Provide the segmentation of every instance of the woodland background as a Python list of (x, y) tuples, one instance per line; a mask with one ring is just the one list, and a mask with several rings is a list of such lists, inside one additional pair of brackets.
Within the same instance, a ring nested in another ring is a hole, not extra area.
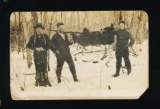
[[(120, 20), (125, 20), (126, 22), (126, 27), (132, 34), (135, 38), (138, 44), (143, 42), (143, 40), (148, 38), (148, 15), (143, 11), (72, 11), (68, 12), (62, 11), (64, 12), (15, 12), (11, 14), (10, 23), (11, 37), (11, 47), (13, 48), (17, 47), (16, 48), (20, 47), (19, 50), (20, 52), (20, 48), (25, 47), (25, 46), (28, 41), (30, 37), (30, 36), (34, 34), (34, 31), (33, 26), (37, 23), (42, 23), (45, 27), (47, 29), (51, 29), (56, 30), (56, 23), (62, 21), (60, 22), (64, 22), (65, 26), (65, 31), (80, 32), (82, 32), (83, 27), (87, 27), (90, 31), (99, 31), (105, 27), (109, 26), (113, 22), (117, 27)], [(46, 30), (45, 33), (52, 37), (53, 32)]]
[(108, 26), (112, 23), (116, 26), (118, 26), (118, 22), (123, 19), (126, 23), (126, 27), (131, 33), (136, 40), (136, 44), (140, 44), (143, 43), (143, 40), (148, 39), (148, 15), (143, 11), (65, 11), (61, 12), (15, 12), (11, 14), (10, 21), (10, 39), (11, 45), (10, 43), (11, 49), (10, 49), (12, 52), (17, 50), (18, 54), (21, 52), (23, 53), (23, 58), (25, 58), (24, 55), (25, 51), (27, 54), (27, 62), (29, 66), (30, 66), (32, 58), (32, 50), (31, 50), (25, 47), (28, 42), (30, 37), (34, 34), (35, 30), (32, 28), (38, 23), (42, 23), (45, 28), (46, 28), (44, 32), (45, 33), (51, 38), (55, 32), (53, 31), (47, 31), (50, 30), (56, 30), (57, 28), (56, 26), (57, 22), (63, 22), (65, 25), (65, 31), (74, 32), (82, 32), (83, 28), (85, 27), (89, 29), (91, 31), (99, 31), (104, 28)]

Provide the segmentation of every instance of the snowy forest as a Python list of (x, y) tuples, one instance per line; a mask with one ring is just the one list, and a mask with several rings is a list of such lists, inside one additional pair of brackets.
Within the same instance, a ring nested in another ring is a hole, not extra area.
[[(138, 99), (148, 87), (148, 54), (149, 24), (148, 15), (143, 11), (65, 11), (61, 12), (60, 11), (56, 12), (13, 12), (10, 17), (10, 66), (11, 92), (12, 98), (17, 99), (72, 99), (83, 98), (92, 99), (96, 98), (103, 99), (112, 99), (131, 98)], [(115, 72), (116, 67), (115, 66), (116, 62), (115, 53), (112, 46), (107, 45), (93, 46), (86, 46), (86, 49), (90, 51), (83, 54), (76, 53), (82, 50), (77, 48), (77, 43), (70, 46), (71, 53), (76, 67), (78, 77), (80, 78), (80, 82), (76, 83), (73, 82), (69, 69), (67, 64), (64, 64), (62, 73), (63, 79), (61, 84), (57, 84), (55, 71), (56, 67), (56, 58), (53, 52), (49, 51), (48, 55), (49, 59), (50, 70), (48, 73), (50, 81), (51, 81), (52, 87), (34, 87), (35, 79), (35, 68), (33, 60), (33, 51), (27, 48), (26, 46), (31, 36), (36, 32), (33, 28), (37, 23), (41, 23), (45, 28), (45, 34), (49, 35), (50, 40), (55, 33), (56, 32), (48, 30), (57, 30), (56, 24), (59, 22), (63, 22), (65, 25), (65, 32), (82, 32), (83, 28), (87, 28), (91, 31), (99, 31), (104, 28), (109, 26), (112, 22), (117, 28), (119, 21), (124, 20), (126, 23), (126, 29), (132, 34), (136, 41), (133, 47), (137, 54), (130, 53), (130, 58), (132, 66), (132, 71), (131, 75), (127, 76), (124, 72), (125, 68), (121, 70), (121, 76), (118, 78), (113, 78), (112, 76)], [(104, 60), (101, 60), (105, 52), (107, 55)]]

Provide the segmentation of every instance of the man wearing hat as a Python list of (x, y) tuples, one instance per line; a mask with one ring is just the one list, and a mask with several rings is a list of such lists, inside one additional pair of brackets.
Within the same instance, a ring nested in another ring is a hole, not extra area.
[[(115, 33), (115, 34), (117, 37), (116, 49), (115, 53), (116, 57), (116, 73), (112, 76), (114, 77), (118, 77), (119, 75), (120, 70), (122, 66), (121, 64), (122, 60), (122, 56), (124, 59), (126, 69), (127, 67), (128, 75), (131, 73), (131, 63), (129, 57), (129, 52), (128, 47), (132, 47), (135, 42), (135, 40), (133, 36), (132, 36), (130, 32), (128, 32), (125, 28), (125, 21), (120, 21), (119, 24), (119, 28)], [(129, 41), (130, 39), (130, 43)]]
[(47, 86), (47, 85), (51, 86), (51, 85), (48, 79), (47, 63), (47, 51), (51, 46), (51, 42), (49, 38), (46, 34), (43, 34), (43, 30), (45, 29), (40, 22), (39, 24), (38, 22), (34, 28), (36, 32), (33, 36), (31, 36), (29, 41), (27, 45), (27, 47), (33, 50), (34, 52), (34, 60), (36, 71), (36, 78), (35, 76), (36, 81), (35, 86)]
[(57, 26), (58, 30), (54, 36), (53, 36), (51, 40), (52, 44), (51, 50), (52, 50), (55, 55), (57, 59), (57, 67), (56, 72), (58, 83), (62, 82), (61, 81), (61, 73), (64, 62), (66, 61), (68, 64), (74, 80), (74, 82), (78, 82), (78, 79), (77, 78), (75, 66), (71, 55), (70, 52), (69, 45), (70, 45), (74, 42), (69, 41), (67, 36), (65, 32), (63, 31), (64, 25), (62, 22), (58, 22), (60, 23), (57, 23)]

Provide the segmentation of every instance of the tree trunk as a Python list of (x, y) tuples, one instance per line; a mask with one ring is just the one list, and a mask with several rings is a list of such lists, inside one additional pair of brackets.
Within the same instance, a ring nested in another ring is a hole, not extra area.
[[(37, 23), (38, 23), (37, 13), (35, 12), (31, 12), (31, 19), (28, 23), (27, 28), (28, 32), (27, 30), (28, 36), (27, 34), (28, 37), (26, 38), (26, 42), (27, 44), (31, 36), (35, 34), (35, 30), (33, 28), (36, 24)], [(26, 50), (27, 56), (27, 60), (28, 68), (30, 68), (32, 64), (33, 52), (33, 51), (28, 48)]]

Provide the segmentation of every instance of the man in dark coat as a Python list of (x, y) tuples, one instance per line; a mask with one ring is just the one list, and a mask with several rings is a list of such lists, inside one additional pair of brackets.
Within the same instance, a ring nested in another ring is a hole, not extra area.
[[(131, 63), (129, 57), (129, 51), (128, 47), (132, 47), (135, 42), (135, 40), (133, 36), (132, 36), (130, 32), (128, 32), (125, 28), (125, 23), (124, 21), (120, 21), (119, 25), (120, 29), (115, 32), (116, 37), (117, 36), (116, 51), (115, 53), (116, 57), (116, 62), (117, 60), (116, 65), (116, 73), (112, 76), (114, 77), (118, 77), (119, 75), (120, 69), (122, 65), (121, 66), (122, 58), (123, 56), (125, 64), (125, 65), (127, 69), (128, 73), (128, 76), (131, 72)], [(130, 43), (129, 41), (130, 39)]]
[(71, 55), (70, 52), (69, 44), (70, 46), (73, 42), (72, 40), (72, 42), (68, 40), (68, 38), (65, 32), (63, 31), (64, 25), (62, 22), (58, 22), (60, 23), (57, 23), (57, 26), (58, 30), (54, 36), (53, 36), (51, 40), (52, 44), (51, 50), (53, 51), (53, 54), (54, 52), (57, 59), (57, 67), (56, 72), (58, 83), (62, 82), (61, 81), (61, 73), (64, 62), (66, 61), (68, 64), (74, 80), (76, 82), (78, 82), (78, 79), (77, 78), (75, 66)]
[(27, 45), (27, 47), (33, 50), (34, 52), (34, 60), (36, 71), (36, 78), (35, 76), (36, 81), (35, 85), (38, 86), (38, 85), (41, 86), (47, 86), (47, 85), (51, 86), (51, 85), (48, 79), (47, 63), (47, 51), (51, 46), (51, 42), (49, 38), (46, 34), (43, 34), (43, 30), (46, 29), (42, 26), (43, 25), (39, 23), (33, 28), (36, 30), (36, 34), (35, 34), (32, 36), (31, 36), (29, 41)]

